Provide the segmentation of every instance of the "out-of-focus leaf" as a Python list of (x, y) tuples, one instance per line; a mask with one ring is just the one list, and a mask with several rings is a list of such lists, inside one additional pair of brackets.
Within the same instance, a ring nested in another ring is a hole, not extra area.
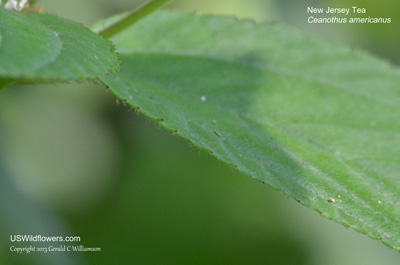
[(78, 24), (48, 14), (26, 13), (17, 13), (0, 7), (0, 78), (16, 79), (18, 81), (30, 82), (35, 81), (60, 81), (93, 79), (113, 71), (119, 67), (119, 59), (114, 50), (112, 43)]

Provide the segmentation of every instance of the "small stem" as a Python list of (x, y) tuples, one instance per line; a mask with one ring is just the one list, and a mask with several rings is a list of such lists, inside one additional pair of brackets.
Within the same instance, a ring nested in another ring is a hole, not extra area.
[(129, 27), (140, 20), (144, 18), (162, 6), (170, 1), (171, 0), (153, 0), (153, 1), (146, 3), (138, 8), (131, 12), (128, 16), (112, 25), (99, 32), (99, 34), (103, 36), (105, 38), (110, 38), (125, 29)]

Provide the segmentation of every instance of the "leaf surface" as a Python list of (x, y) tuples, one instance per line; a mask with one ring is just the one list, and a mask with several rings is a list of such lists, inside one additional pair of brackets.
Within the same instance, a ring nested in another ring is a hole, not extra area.
[(311, 37), (293, 29), (276, 25), (261, 24), (224, 17), (201, 16), (160, 12), (145, 19), (112, 39), (121, 55), (122, 69), (118, 74), (101, 79), (118, 97), (149, 117), (159, 122), (166, 128), (242, 172), (279, 190), (325, 217), (379, 240), (400, 251), (400, 73), (398, 69), (368, 54)]
[(65, 81), (89, 79), (93, 79), (113, 71), (119, 67), (119, 58), (115, 52), (112, 43), (78, 24), (48, 14), (26, 13), (17, 13), (0, 7), (0, 78), (14, 79), (25, 82), (40, 81)]

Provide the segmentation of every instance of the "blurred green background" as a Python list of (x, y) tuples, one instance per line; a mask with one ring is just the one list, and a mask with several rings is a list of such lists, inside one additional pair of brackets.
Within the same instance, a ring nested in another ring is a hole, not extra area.
[[(101, 264), (150, 264), (154, 265), (205, 264), (326, 264), (400, 264), (400, 254), (365, 236), (322, 218), (316, 213), (299, 205), (284, 195), (235, 171), (162, 129), (126, 106), (116, 103), (115, 98), (99, 85), (85, 84), (21, 86), (10, 88), (0, 93), (0, 264), (74, 264), (78, 265)], [(290, 24), (309, 34), (370, 51), (395, 64), (400, 62), (399, 16), (400, 2), (391, 0), (367, 1), (241, 0), (177, 0), (167, 6), (168, 9), (211, 14), (229, 14), (244, 18)], [(134, 8), (142, 1), (117, 0), (113, 1), (99, 0), (41, 0), (46, 11), (89, 26), (99, 19)], [(10, 243), (10, 234), (69, 235), (79, 235), (82, 240), (78, 245), (103, 248), (101, 253), (78, 253), (16, 254), (9, 251), (10, 245), (25, 246), (30, 243)], [(353, 5), (366, 7), (370, 17), (392, 17), (393, 23), (389, 25), (310, 25), (306, 23), (306, 6), (349, 7)]]

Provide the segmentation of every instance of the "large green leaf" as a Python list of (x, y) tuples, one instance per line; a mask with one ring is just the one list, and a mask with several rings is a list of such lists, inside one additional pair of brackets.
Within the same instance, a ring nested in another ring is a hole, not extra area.
[(17, 13), (0, 7), (0, 78), (16, 79), (24, 82), (39, 81), (64, 81), (71, 80), (92, 79), (104, 75), (117, 69), (119, 65), (119, 59), (115, 52), (112, 43), (78, 24), (64, 20), (52, 15), (32, 13)]
[(162, 124), (166, 128), (235, 168), (254, 178), (270, 185), (324, 216), (346, 226), (368, 235), (400, 251), (400, 72), (383, 61), (361, 52), (307, 36), (295, 30), (281, 26), (264, 24), (258, 25), (250, 21), (239, 21), (233, 18), (166, 13), (158, 13), (142, 21), (112, 39), (121, 55), (122, 69), (118, 74), (104, 78), (103, 82), (121, 99)]

